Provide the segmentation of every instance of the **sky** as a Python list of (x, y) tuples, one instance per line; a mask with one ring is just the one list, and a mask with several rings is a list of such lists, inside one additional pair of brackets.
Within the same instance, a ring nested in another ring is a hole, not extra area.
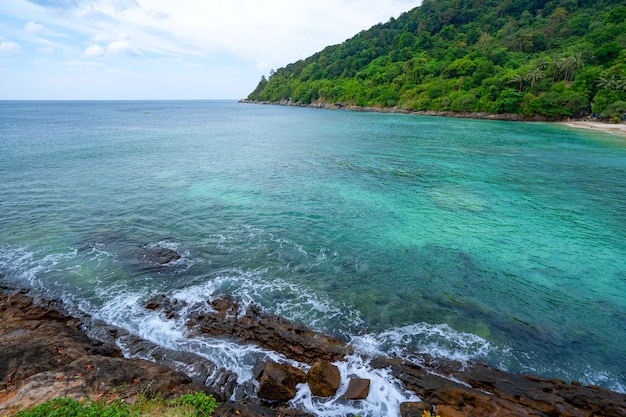
[(111, 0), (0, 0), (0, 100), (90, 100), (193, 99), (237, 99), (246, 97), (256, 86), (262, 75), (269, 76), (269, 71), (308, 57), (330, 45), (338, 44), (378, 23), (383, 23), (419, 5), (420, 0)]

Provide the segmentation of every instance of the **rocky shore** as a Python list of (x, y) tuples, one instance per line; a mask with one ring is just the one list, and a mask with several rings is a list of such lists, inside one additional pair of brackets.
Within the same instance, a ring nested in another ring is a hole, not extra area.
[(530, 116), (523, 116), (513, 113), (493, 114), (481, 112), (469, 112), (435, 111), (431, 110), (421, 111), (391, 107), (382, 108), (380, 107), (364, 107), (351, 105), (347, 105), (343, 103), (330, 103), (319, 101), (306, 105), (285, 100), (278, 102), (251, 101), (246, 99), (240, 99), (239, 103), (258, 104), (270, 104), (275, 105), (320, 108), (332, 110), (343, 110), (363, 112), (370, 112), (408, 114), (457, 118), (464, 118), (484, 120), (516, 121), (533, 122), (558, 122), (571, 127), (590, 129), (616, 134), (622, 136), (626, 136), (626, 123), (611, 123), (594, 120), (584, 119), (550, 119), (546, 117), (538, 115)]
[[(259, 310), (253, 306), (245, 308), (234, 299), (222, 298), (190, 306), (161, 294), (145, 302), (145, 308), (160, 312), (164, 317), (175, 318), (183, 309), (192, 311), (186, 322), (191, 337), (202, 335), (227, 338), (244, 343), (251, 343), (282, 354), (290, 363), (262, 362), (255, 369), (257, 384), (237, 384), (237, 374), (218, 367), (209, 360), (190, 353), (172, 351), (75, 312), (71, 315), (62, 303), (40, 298), (23, 290), (0, 287), (0, 415), (6, 415), (56, 397), (70, 397), (76, 399), (123, 399), (131, 402), (140, 394), (168, 397), (192, 390), (199, 390), (214, 395), (221, 403), (214, 416), (306, 416), (305, 411), (289, 408), (288, 401), (293, 395), (297, 384), (308, 383), (314, 396), (333, 396), (339, 383), (335, 365), (352, 353), (351, 347), (343, 341)], [(477, 364), (464, 364), (423, 355), (417, 362), (385, 357), (372, 358), (370, 366), (388, 370), (423, 402), (403, 403), (400, 408), (402, 417), (421, 416), (423, 411), (434, 408), (440, 417), (473, 416), (626, 416), (626, 395), (601, 388), (525, 375), (512, 375)], [(367, 397), (369, 391), (380, 387), (370, 386), (370, 381), (352, 377), (344, 401), (357, 401)]]

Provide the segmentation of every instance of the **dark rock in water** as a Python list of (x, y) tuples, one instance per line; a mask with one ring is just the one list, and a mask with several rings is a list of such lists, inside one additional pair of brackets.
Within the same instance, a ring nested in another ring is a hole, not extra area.
[(362, 400), (367, 398), (369, 394), (370, 384), (370, 379), (351, 378), (346, 392), (343, 397), (348, 400)]
[(175, 299), (173, 300), (161, 294), (162, 295), (156, 295), (145, 302), (144, 307), (150, 310), (155, 310), (160, 309), (164, 312), (166, 319), (175, 319), (179, 318), (178, 310), (179, 311), (181, 307), (187, 307), (187, 302)]
[(283, 354), (289, 358), (301, 362), (312, 364), (319, 360), (335, 361), (343, 359), (346, 355), (351, 353), (352, 349), (339, 339), (310, 329), (302, 325), (272, 314), (261, 312), (258, 307), (253, 306), (243, 309), (241, 305), (230, 297), (226, 297), (209, 302), (210, 309), (201, 309), (193, 314), (187, 323), (188, 329), (211, 335), (225, 335), (234, 337), (245, 342), (252, 342), (269, 349)]
[(321, 397), (330, 397), (336, 394), (341, 382), (341, 379), (339, 369), (334, 365), (327, 361), (318, 361), (310, 368), (307, 374), (307, 381), (313, 395)]
[(144, 247), (135, 251), (135, 256), (140, 262), (149, 266), (162, 266), (180, 259), (181, 255), (174, 250), (168, 248), (160, 247)]
[(257, 392), (258, 397), (265, 400), (286, 402), (294, 398), (296, 393), (296, 385), (306, 381), (306, 375), (302, 370), (286, 364), (281, 364), (274, 362), (267, 362), (259, 379), (259, 388)]

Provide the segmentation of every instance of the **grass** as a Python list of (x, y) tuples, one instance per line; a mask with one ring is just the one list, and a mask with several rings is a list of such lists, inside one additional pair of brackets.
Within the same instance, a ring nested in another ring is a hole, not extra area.
[(148, 399), (144, 395), (131, 405), (119, 400), (108, 403), (101, 401), (89, 401), (81, 402), (66, 398), (60, 398), (51, 400), (29, 409), (16, 413), (13, 417), (130, 417), (141, 416), (164, 417), (209, 417), (219, 405), (213, 397), (200, 392), (186, 394), (172, 400), (166, 400), (159, 397)]

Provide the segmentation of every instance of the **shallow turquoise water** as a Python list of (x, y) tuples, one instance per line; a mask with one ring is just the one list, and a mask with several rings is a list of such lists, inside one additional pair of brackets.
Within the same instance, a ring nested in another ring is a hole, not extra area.
[[(264, 308), (330, 332), (374, 344), (380, 351), (408, 356), (415, 352), (428, 352), (458, 359), (473, 359), (514, 372), (531, 372), (626, 391), (626, 182), (626, 142), (623, 138), (548, 124), (530, 124), (248, 105), (231, 102), (0, 102), (0, 272), (4, 280), (30, 286), (64, 298), (90, 313), (107, 317), (107, 311), (125, 299), (139, 321), (139, 301), (157, 292), (206, 294), (233, 293)], [(164, 246), (178, 250), (184, 258), (164, 268), (146, 268), (131, 253), (144, 246)]]

